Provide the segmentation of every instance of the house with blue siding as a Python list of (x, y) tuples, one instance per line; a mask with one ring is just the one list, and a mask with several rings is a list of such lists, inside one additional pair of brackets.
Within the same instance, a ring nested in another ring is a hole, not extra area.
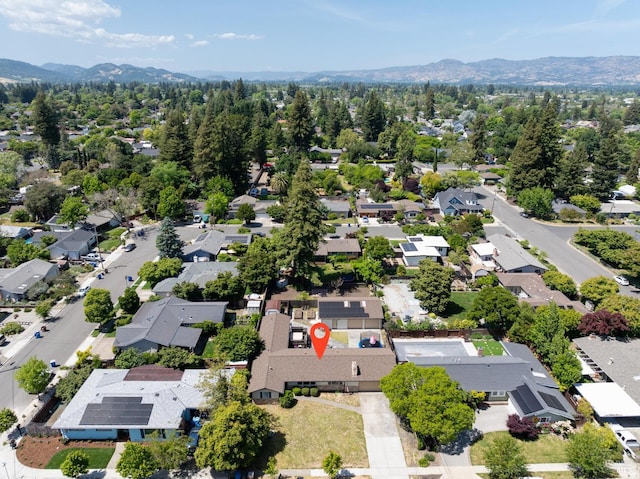
[[(60, 430), (63, 438), (73, 440), (105, 440), (126, 439), (137, 442), (148, 440), (150, 433), (155, 433), (164, 439), (187, 434), (192, 427), (199, 424), (200, 412), (204, 402), (204, 395), (197, 386), (206, 376), (208, 370), (188, 370), (182, 371), (154, 365), (147, 365), (129, 369), (95, 369), (59, 417), (52, 427)], [(229, 378), (236, 371), (229, 369), (222, 372)]]
[(433, 207), (438, 209), (441, 215), (446, 216), (446, 215), (457, 216), (472, 213), (482, 213), (484, 207), (479, 203), (478, 196), (472, 191), (468, 191), (458, 188), (448, 188), (447, 190), (439, 192), (433, 197)]

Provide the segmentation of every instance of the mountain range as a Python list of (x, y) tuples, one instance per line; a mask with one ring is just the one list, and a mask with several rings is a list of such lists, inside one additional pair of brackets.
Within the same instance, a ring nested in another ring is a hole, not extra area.
[(114, 81), (120, 83), (136, 81), (147, 83), (233, 80), (239, 78), (249, 81), (338, 82), (377, 82), (416, 83), (483, 84), (553, 86), (573, 85), (582, 86), (631, 86), (640, 85), (640, 56), (609, 56), (605, 57), (548, 57), (531, 60), (515, 60), (493, 59), (466, 63), (456, 60), (447, 59), (425, 65), (393, 67), (379, 69), (311, 72), (241, 72), (200, 70), (186, 74), (150, 67), (139, 67), (127, 64), (117, 65), (110, 63), (99, 64), (89, 68), (72, 65), (49, 63), (39, 66), (8, 59), (0, 59), (0, 82), (53, 82), (57, 83)]

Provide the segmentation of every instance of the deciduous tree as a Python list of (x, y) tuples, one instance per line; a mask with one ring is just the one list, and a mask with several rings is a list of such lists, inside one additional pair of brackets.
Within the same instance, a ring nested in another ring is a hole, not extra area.
[(66, 224), (73, 230), (77, 224), (83, 221), (87, 218), (89, 211), (88, 206), (84, 203), (80, 197), (72, 196), (67, 196), (62, 203), (58, 217), (58, 223)]
[(188, 459), (187, 436), (168, 437), (164, 439), (160, 437), (157, 433), (147, 436), (151, 440), (147, 442), (147, 446), (151, 453), (156, 464), (159, 469), (170, 471), (177, 469)]
[(145, 445), (135, 442), (127, 442), (116, 466), (116, 471), (123, 477), (131, 479), (145, 479), (152, 475), (159, 468), (150, 449)]
[(226, 357), (230, 361), (234, 361), (253, 360), (264, 348), (264, 343), (255, 329), (248, 326), (237, 326), (222, 329), (213, 340), (213, 344), (214, 350), (219, 357)]
[(140, 278), (154, 285), (166, 278), (177, 277), (182, 267), (182, 260), (179, 258), (162, 258), (156, 262), (151, 262), (151, 261), (144, 263), (139, 272)]
[(366, 243), (365, 248), (365, 256), (372, 259), (380, 261), (394, 256), (394, 252), (392, 247), (389, 241), (386, 237), (382, 236), (375, 236), (369, 238)]
[(46, 261), (50, 259), (50, 251), (32, 243), (27, 243), (21, 239), (15, 239), (7, 247), (7, 256), (14, 266), (17, 266), (30, 260), (38, 258)]
[(389, 375), (382, 378), (380, 382), (382, 391), (389, 400), (391, 408), (398, 416), (409, 421), (410, 426), (414, 432), (430, 439), (437, 444), (445, 444), (455, 439), (459, 433), (472, 427), (474, 419), (474, 411), (467, 403), (467, 394), (459, 388), (458, 383), (451, 380), (444, 368), (438, 367), (423, 368), (411, 363), (406, 363), (395, 366)]
[(598, 310), (602, 309), (614, 313), (619, 313), (623, 315), (627, 321), (630, 330), (629, 334), (636, 337), (640, 335), (640, 299), (629, 296), (618, 294), (617, 294), (606, 297), (598, 306)]
[(41, 220), (45, 221), (51, 218), (54, 214), (58, 212), (67, 193), (61, 187), (49, 182), (43, 182), (35, 186), (28, 189), (24, 199), (24, 205), (27, 210), (35, 220)]
[(527, 465), (521, 446), (512, 436), (497, 436), (490, 444), (484, 453), (484, 459), (485, 465), (489, 470), (489, 475), (490, 479), (515, 479), (528, 476)]
[(85, 321), (92, 323), (97, 323), (104, 325), (113, 318), (114, 308), (110, 295), (110, 291), (106, 289), (95, 288), (89, 290), (85, 296), (84, 307)]
[(531, 212), (535, 216), (539, 218), (546, 218), (550, 216), (552, 212), (552, 203), (554, 196), (551, 190), (538, 187), (523, 189), (518, 195), (518, 204), (524, 209)]
[(582, 431), (575, 433), (569, 437), (569, 441), (566, 448), (566, 453), (570, 468), (576, 478), (590, 478), (609, 477), (610, 470), (607, 466), (610, 454), (604, 442), (602, 435), (598, 434), (594, 429), (585, 427)]
[(31, 357), (19, 368), (15, 371), (15, 378), (19, 386), (29, 394), (39, 394), (43, 392), (48, 384), (50, 379), (50, 373), (48, 365), (42, 360), (35, 357)]
[(474, 300), (472, 307), (466, 318), (477, 322), (483, 319), (490, 327), (508, 330), (517, 319), (520, 313), (520, 309), (517, 299), (511, 292), (504, 288), (499, 286), (495, 287), (484, 287), (478, 294)]
[(242, 282), (253, 292), (262, 292), (276, 277), (278, 272), (274, 253), (275, 247), (271, 238), (256, 238), (249, 246), (244, 256), (243, 255), (238, 264), (238, 268)]
[(11, 409), (7, 408), (3, 408), (0, 412), (0, 432), (4, 432), (8, 430), (11, 426), (17, 422), (17, 417)]
[(236, 218), (241, 220), (245, 222), (245, 224), (249, 224), (256, 218), (256, 214), (252, 206), (248, 203), (244, 203), (239, 206), (236, 214)]
[(215, 280), (208, 281), (205, 285), (203, 293), (202, 293), (206, 301), (238, 301), (243, 297), (245, 289), (243, 282), (240, 278), (227, 271), (219, 274)]
[(569, 276), (559, 272), (550, 270), (541, 275), (546, 286), (553, 290), (557, 290), (564, 294), (570, 298), (574, 298), (577, 294), (577, 286), (573, 279)]
[(209, 466), (218, 471), (228, 471), (249, 467), (263, 448), (269, 433), (272, 420), (270, 415), (263, 409), (252, 403), (242, 403), (235, 401), (217, 409), (211, 421), (205, 423), (200, 432), (200, 443), (195, 452), (196, 465), (200, 468)]
[(593, 302), (596, 306), (608, 297), (618, 293), (619, 291), (619, 286), (614, 280), (603, 276), (595, 276), (597, 277), (590, 278), (584, 281), (580, 286), (580, 293), (585, 299)]
[(177, 297), (185, 300), (192, 301), (201, 301), (203, 297), (203, 294), (198, 284), (191, 282), (183, 281), (174, 285), (172, 290), (173, 294)]
[(410, 287), (415, 293), (415, 297), (420, 301), (420, 305), (428, 311), (437, 314), (442, 314), (448, 306), (451, 295), (451, 286), (454, 276), (454, 271), (450, 268), (445, 267), (430, 260), (424, 260), (419, 263), (419, 268), (415, 276), (410, 283)]
[(75, 450), (69, 452), (60, 466), (61, 472), (67, 477), (76, 478), (88, 472), (89, 460), (89, 456), (84, 452), (80, 450)]
[(579, 331), (584, 335), (595, 334), (602, 336), (623, 336), (627, 334), (629, 330), (627, 321), (622, 314), (609, 312), (605, 309), (600, 309), (592, 313), (585, 314), (582, 318), (578, 327)]
[(135, 314), (140, 306), (140, 299), (134, 287), (127, 287), (124, 291), (122, 295), (118, 299), (118, 305), (125, 313), (130, 314)]
[(323, 470), (331, 479), (337, 478), (342, 468), (342, 459), (340, 455), (333, 451), (330, 451), (327, 456), (326, 455), (322, 462)]

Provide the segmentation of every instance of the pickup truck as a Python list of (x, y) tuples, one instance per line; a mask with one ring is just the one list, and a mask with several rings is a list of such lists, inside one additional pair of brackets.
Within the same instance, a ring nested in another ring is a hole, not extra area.
[(620, 442), (624, 449), (625, 453), (635, 461), (640, 463), (640, 442), (636, 438), (630, 431), (623, 429), (613, 429), (617, 439)]

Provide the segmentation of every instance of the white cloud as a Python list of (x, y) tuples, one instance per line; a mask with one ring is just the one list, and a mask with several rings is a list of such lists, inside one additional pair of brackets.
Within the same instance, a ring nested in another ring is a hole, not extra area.
[(47, 35), (68, 37), (84, 43), (99, 42), (111, 47), (128, 48), (150, 47), (167, 44), (172, 44), (175, 40), (174, 35), (149, 35), (137, 33), (115, 33), (96, 27), (102, 20), (110, 18), (117, 18), (121, 16), (121, 10), (108, 4), (103, 0), (30, 0), (26, 1), (6, 0), (0, 0), (0, 14), (9, 20), (9, 27), (15, 31), (38, 33)]
[(200, 47), (205, 46), (209, 44), (209, 41), (207, 40), (197, 40), (199, 41), (195, 41), (190, 44), (191, 47)]
[(216, 34), (211, 35), (216, 38), (228, 40), (234, 40), (238, 39), (247, 40), (259, 40), (263, 38), (262, 36), (253, 34), (239, 34), (231, 32), (226, 33), (222, 33)]
[(189, 33), (186, 33), (185, 36), (188, 40), (192, 40), (194, 39), (194, 35)]

